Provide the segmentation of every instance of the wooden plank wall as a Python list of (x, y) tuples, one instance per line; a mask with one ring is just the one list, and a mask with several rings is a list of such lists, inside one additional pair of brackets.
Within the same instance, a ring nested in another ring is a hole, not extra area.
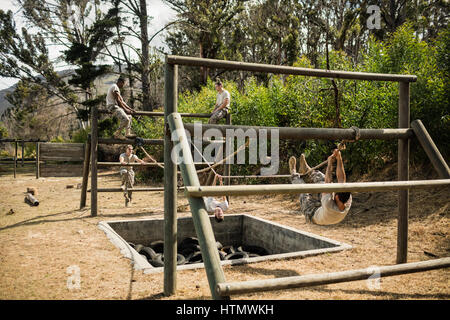
[(40, 160), (45, 161), (84, 161), (84, 143), (40, 143)]
[(84, 143), (40, 143), (40, 160), (42, 161), (40, 165), (40, 177), (75, 177), (82, 176), (82, 172), (84, 157)]

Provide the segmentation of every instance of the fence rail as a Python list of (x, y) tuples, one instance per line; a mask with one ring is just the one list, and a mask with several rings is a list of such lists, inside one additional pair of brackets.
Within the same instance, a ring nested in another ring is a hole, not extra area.
[(275, 65), (263, 64), (221, 60), (171, 55), (166, 55), (166, 64), (193, 66), (214, 68), (258, 72), (307, 76), (326, 78), (332, 78), (354, 80), (394, 81), (399, 82), (413, 82), (417, 81), (417, 77), (413, 75), (381, 74), (377, 73), (352, 72), (332, 70), (314, 69)]

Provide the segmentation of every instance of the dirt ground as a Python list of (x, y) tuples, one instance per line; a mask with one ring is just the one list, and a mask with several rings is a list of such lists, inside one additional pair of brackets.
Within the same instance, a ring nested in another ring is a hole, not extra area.
[[(147, 275), (133, 269), (129, 260), (123, 256), (98, 227), (98, 221), (163, 217), (163, 192), (151, 193), (136, 193), (133, 207), (125, 209), (122, 193), (99, 193), (99, 215), (94, 218), (90, 217), (90, 209), (79, 210), (80, 190), (76, 186), (82, 178), (41, 178), (36, 180), (31, 169), (26, 172), (20, 172), (15, 180), (11, 173), (0, 172), (0, 299), (211, 299), (205, 269), (178, 271), (176, 296), (163, 297), (163, 273)], [(319, 226), (305, 223), (304, 217), (300, 214), (297, 196), (232, 197), (230, 213), (245, 213), (334, 239), (352, 245), (354, 249), (319, 256), (224, 267), (226, 281), (240, 281), (339, 271), (379, 265), (394, 265), (396, 260), (397, 212), (397, 192), (382, 193), (354, 193), (353, 206), (345, 220), (335, 226)], [(442, 269), (427, 272), (383, 278), (378, 288), (369, 287), (367, 280), (298, 289), (249, 294), (232, 297), (239, 299), (450, 299), (450, 269)], [(438, 188), (410, 191), (410, 212), (408, 262), (421, 261), (450, 255), (450, 214), (448, 188)], [(24, 202), (26, 187), (37, 187), (40, 206), (31, 207)], [(374, 177), (363, 177), (360, 181), (372, 181), (393, 180), (396, 176), (396, 168), (392, 167)], [(99, 178), (99, 186), (119, 186), (119, 176), (103, 173)], [(436, 178), (432, 169), (422, 170), (411, 170), (411, 179)], [(67, 286), (73, 274), (73, 265), (80, 270), (80, 288)], [(187, 204), (187, 200), (180, 192), (177, 205)], [(179, 216), (189, 216), (191, 212), (180, 212)]]

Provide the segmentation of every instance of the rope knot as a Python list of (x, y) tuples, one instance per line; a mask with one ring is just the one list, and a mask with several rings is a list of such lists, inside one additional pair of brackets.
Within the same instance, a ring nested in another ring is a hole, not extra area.
[(353, 141), (357, 141), (359, 140), (361, 135), (360, 134), (360, 129), (358, 127), (354, 126), (351, 127), (351, 128), (354, 132), (354, 137)]

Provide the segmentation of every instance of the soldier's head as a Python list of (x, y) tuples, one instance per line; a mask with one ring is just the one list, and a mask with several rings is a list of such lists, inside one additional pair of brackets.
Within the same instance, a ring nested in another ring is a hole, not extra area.
[(216, 207), (214, 211), (215, 216), (215, 220), (220, 223), (221, 222), (224, 220), (224, 213), (222, 209), (223, 208), (217, 207)]
[(119, 77), (116, 83), (117, 85), (120, 89), (124, 87), (123, 86), (125, 85), (125, 79), (121, 77)]
[(344, 210), (347, 202), (349, 201), (351, 194), (350, 192), (337, 192), (339, 193), (335, 193), (334, 200), (338, 206), (340, 210)]
[(127, 145), (126, 148), (126, 152), (127, 156), (130, 156), (132, 154), (133, 150), (133, 146), (131, 145)]
[(216, 91), (221, 92), (223, 89), (223, 85), (220, 79), (218, 78), (217, 78), (215, 83), (215, 87)]

